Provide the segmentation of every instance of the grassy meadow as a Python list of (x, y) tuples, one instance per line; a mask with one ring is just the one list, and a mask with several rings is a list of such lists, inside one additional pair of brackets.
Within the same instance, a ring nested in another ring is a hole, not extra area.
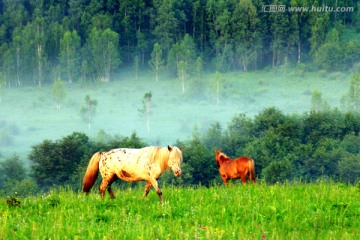
[[(0, 106), (0, 153), (5, 157), (16, 153), (25, 160), (32, 146), (41, 143), (44, 139), (55, 140), (64, 137), (75, 131), (82, 132), (91, 137), (96, 137), (98, 132), (103, 129), (107, 134), (128, 136), (134, 131), (150, 145), (162, 145), (173, 144), (177, 139), (185, 140), (191, 137), (194, 127), (198, 127), (200, 132), (206, 131), (214, 122), (219, 122), (225, 127), (235, 114), (244, 113), (248, 116), (253, 116), (267, 107), (275, 106), (285, 113), (295, 113), (300, 114), (309, 110), (311, 102), (311, 93), (315, 90), (322, 92), (322, 98), (332, 106), (339, 106), (341, 97), (348, 91), (350, 77), (349, 73), (306, 72), (301, 69), (283, 69), (279, 68), (252, 72), (223, 73), (221, 78), (219, 102), (216, 101), (216, 85), (214, 81), (214, 74), (204, 74), (203, 78), (199, 80), (190, 79), (185, 82), (185, 93), (182, 93), (181, 83), (178, 79), (163, 75), (157, 83), (152, 72), (145, 72), (136, 79), (132, 73), (123, 74), (109, 83), (66, 83), (65, 96), (61, 107), (58, 111), (52, 93), (52, 85), (48, 84), (42, 87), (32, 86), (13, 87), (4, 89)], [(80, 108), (85, 105), (85, 95), (98, 101), (96, 112), (89, 130), (87, 123), (83, 121), (80, 115)], [(146, 120), (139, 114), (144, 94), (152, 91), (151, 108), (150, 133), (147, 132)]]
[(263, 183), (243, 185), (234, 182), (228, 187), (221, 185), (208, 188), (203, 187), (193, 188), (178, 188), (170, 186), (163, 186), (164, 204), (160, 204), (158, 197), (153, 188), (146, 199), (142, 199), (143, 188), (137, 187), (115, 191), (117, 198), (112, 200), (108, 196), (102, 201), (96, 191), (86, 196), (68, 189), (54, 190), (42, 196), (25, 198), (19, 198), (20, 206), (6, 203), (6, 199), (0, 199), (0, 239), (287, 239), (360, 239), (360, 187), (319, 181), (313, 184), (304, 184), (298, 183), (270, 186)]

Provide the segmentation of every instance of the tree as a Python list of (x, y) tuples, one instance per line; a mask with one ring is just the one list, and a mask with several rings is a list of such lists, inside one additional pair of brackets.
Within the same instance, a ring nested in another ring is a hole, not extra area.
[(136, 33), (137, 44), (136, 49), (137, 47), (138, 54), (140, 54), (141, 58), (141, 67), (144, 67), (145, 63), (145, 52), (148, 47), (148, 41), (146, 41), (146, 38), (144, 33), (139, 30)]
[(61, 107), (61, 105), (66, 95), (63, 80), (62, 82), (61, 78), (58, 78), (54, 81), (52, 91), (53, 97), (56, 103), (56, 108), (59, 110)]
[(311, 99), (311, 110), (316, 112), (329, 110), (329, 106), (327, 102), (324, 100), (322, 98), (321, 92), (317, 90), (315, 90), (312, 92)]
[(105, 82), (109, 82), (114, 68), (118, 66), (121, 62), (119, 55), (118, 49), (119, 35), (115, 32), (110, 29), (100, 30), (99, 31), (95, 26), (91, 31), (88, 39), (86, 53), (89, 54), (89, 57), (85, 59), (88, 64), (91, 63), (92, 74), (94, 78)]
[(20, 78), (21, 74), (21, 66), (22, 58), (21, 60), (22, 52), (22, 48), (23, 48), (21, 40), (21, 31), (18, 27), (13, 33), (12, 41), (13, 43), (13, 49), (15, 57), (15, 73), (16, 71), (15, 78), (15, 86), (20, 86), (21, 84)]
[(4, 187), (3, 184), (7, 181), (21, 181), (26, 178), (27, 178), (27, 174), (26, 169), (23, 162), (20, 159), (18, 155), (14, 155), (10, 157), (1, 162), (0, 163), (0, 188)]
[(253, 134), (254, 128), (254, 124), (253, 120), (242, 113), (243, 114), (237, 114), (233, 117), (229, 123), (225, 132), (224, 133), (224, 143), (222, 147), (225, 152), (230, 155), (235, 156), (240, 153), (241, 150), (242, 154), (245, 154), (242, 152), (245, 147), (247, 143), (252, 142), (254, 139)]
[(79, 183), (72, 182), (72, 176), (77, 173), (76, 171), (81, 163), (84, 156), (88, 157), (88, 152), (91, 147), (89, 139), (85, 134), (75, 132), (55, 142), (49, 140), (45, 140), (40, 144), (32, 146), (32, 149), (28, 157), (31, 163), (31, 174), (30, 174), (40, 187), (46, 190), (54, 186), (69, 184), (73, 186), (74, 188), (79, 187)]
[(189, 172), (192, 177), (191, 182), (186, 182), (189, 184), (195, 185), (199, 184), (209, 186), (216, 176), (217, 172), (216, 164), (215, 159), (211, 151), (209, 151), (206, 147), (201, 141), (201, 140), (198, 132), (196, 128), (191, 139), (186, 145), (183, 150), (183, 156), (184, 162), (188, 167)]
[(357, 73), (353, 73), (350, 82), (350, 87), (347, 94), (346, 95), (342, 97), (341, 102), (343, 106), (343, 108), (347, 111), (360, 112), (360, 75)]
[(259, 21), (256, 8), (250, 0), (241, 0), (236, 6), (232, 19), (232, 31), (235, 43), (235, 48), (237, 56), (238, 61), (244, 71), (247, 71), (250, 63), (254, 63), (255, 67), (258, 55), (258, 50), (261, 44), (259, 29)]
[(79, 56), (80, 42), (81, 40), (79, 35), (78, 34), (75, 30), (71, 31), (67, 30), (64, 34), (62, 39), (60, 41), (60, 46), (61, 50), (60, 55), (60, 64), (62, 67), (66, 77), (69, 83), (73, 82), (74, 77), (80, 72), (77, 70), (80, 66), (79, 61), (80, 63), (80, 54)]
[(185, 91), (185, 79), (187, 78), (186, 63), (182, 60), (181, 60), (178, 65), (178, 77), (181, 82), (182, 86), (182, 92), (184, 95)]
[(80, 114), (84, 121), (88, 123), (88, 127), (89, 129), (91, 128), (91, 124), (96, 114), (97, 100), (91, 99), (89, 95), (86, 95), (85, 100), (86, 105), (81, 107), (80, 112)]
[(149, 62), (150, 67), (152, 68), (155, 74), (155, 80), (158, 81), (159, 79), (159, 74), (163, 66), (163, 53), (159, 43), (155, 43), (151, 54), (151, 58)]
[(355, 154), (357, 155), (350, 155), (340, 160), (339, 159), (338, 166), (337, 165), (339, 177), (342, 181), (355, 184), (354, 183), (357, 181), (360, 174), (360, 154)]
[(118, 47), (119, 38), (118, 33), (115, 32), (108, 28), (104, 31), (103, 32), (101, 36), (101, 42), (104, 46), (103, 55), (102, 55), (104, 62), (104, 69), (103, 69), (105, 81), (108, 82), (110, 81), (110, 77), (113, 70), (115, 68), (120, 64), (121, 64), (121, 60), (119, 56)]
[(140, 59), (138, 55), (135, 55), (134, 60), (134, 65), (135, 77), (136, 81), (138, 79), (138, 75), (140, 64)]
[(143, 97), (142, 103), (143, 105), (141, 109), (139, 109), (139, 111), (141, 115), (146, 117), (147, 121), (146, 122), (148, 134), (150, 133), (150, 124), (151, 106), (151, 101), (152, 95), (151, 91), (146, 93), (145, 93)]
[(343, 48), (340, 43), (339, 34), (338, 32), (335, 28), (327, 34), (326, 37), (325, 43), (318, 47), (317, 51), (315, 52), (314, 57), (315, 63), (316, 63), (321, 67), (329, 71), (340, 70), (341, 70), (345, 69), (346, 65), (345, 61), (346, 59)]
[(311, 31), (311, 36), (309, 39), (310, 44), (311, 48), (310, 53), (311, 55), (315, 55), (319, 48), (324, 42), (325, 41), (328, 24), (329, 19), (328, 15), (323, 16), (325, 17), (319, 17), (315, 20), (315, 24), (312, 26)]
[[(284, 53), (283, 50), (286, 49), (286, 44), (288, 40), (289, 34), (289, 21), (285, 13), (279, 11), (270, 15), (270, 28), (272, 36), (271, 47), (270, 46), (272, 53), (272, 65), (273, 67), (278, 66), (281, 64), (283, 59), (287, 56), (287, 52)], [(281, 5), (280, 1), (276, 0), (272, 3), (275, 5)]]
[(2, 101), (2, 97), (4, 90), (5, 85), (5, 81), (2, 73), (0, 71), (0, 104)]
[(263, 174), (267, 184), (273, 184), (277, 182), (283, 182), (287, 180), (290, 180), (292, 166), (290, 161), (286, 159), (287, 160), (274, 161), (270, 162), (268, 166), (263, 169)]
[(35, 21), (34, 32), (35, 37), (34, 42), (35, 40), (36, 54), (36, 60), (37, 74), (37, 78), (38, 86), (42, 86), (42, 84), (44, 80), (44, 70), (46, 62), (46, 58), (45, 49), (46, 51), (45, 42), (45, 32), (44, 27), (45, 29), (45, 23), (44, 18), (40, 17), (37, 17)]
[(216, 103), (219, 104), (220, 102), (220, 97), (222, 85), (221, 85), (223, 81), (223, 77), (221, 73), (218, 71), (215, 72), (214, 80), (216, 96)]
[(153, 3), (154, 9), (154, 13), (151, 18), (154, 27), (152, 33), (155, 37), (155, 39), (160, 45), (166, 56), (172, 46), (176, 40), (180, 30), (181, 30), (181, 22), (185, 22), (185, 15), (181, 9), (179, 9), (181, 5), (179, 1), (171, 0), (154, 0)]
[[(10, 85), (10, 80), (13, 74), (11, 73), (14, 71), (13, 64), (13, 58), (11, 50), (7, 43), (3, 43), (5, 44), (0, 45), (0, 74), (3, 76), (0, 76), (4, 82), (2, 83), (5, 85), (11, 86)], [(1, 103), (1, 98), (0, 101)]]

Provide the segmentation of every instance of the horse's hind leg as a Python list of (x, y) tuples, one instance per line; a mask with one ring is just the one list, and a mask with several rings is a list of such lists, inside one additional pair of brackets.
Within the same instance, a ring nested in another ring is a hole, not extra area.
[(115, 197), (113, 192), (111, 188), (111, 185), (114, 180), (115, 180), (113, 176), (112, 178), (103, 178), (103, 179), (99, 187), (99, 189), (102, 199), (104, 199), (105, 191), (108, 187), (108, 191), (111, 197), (113, 198)]
[(115, 197), (114, 193), (111, 187), (111, 184), (116, 180), (115, 176), (110, 182), (108, 185), (108, 186), (107, 190), (110, 195), (110, 196), (113, 200)]
[(148, 180), (146, 183), (145, 190), (143, 197), (143, 199), (147, 196), (149, 192), (152, 185), (151, 184)]
[(110, 182), (106, 179), (103, 179), (99, 187), (99, 189), (102, 199), (104, 199), (105, 191), (109, 183)]
[(244, 170), (246, 171), (242, 174), (241, 179), (243, 183), (246, 183), (246, 178), (249, 172), (247, 171), (249, 170)]

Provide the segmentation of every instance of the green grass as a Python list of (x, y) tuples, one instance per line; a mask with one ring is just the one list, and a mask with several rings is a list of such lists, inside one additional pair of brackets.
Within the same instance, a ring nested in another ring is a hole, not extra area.
[[(57, 110), (52, 97), (52, 87), (47, 85), (40, 88), (36, 86), (16, 88), (6, 88), (3, 93), (2, 101), (0, 105), (0, 142), (1, 154), (6, 157), (15, 153), (25, 160), (33, 145), (38, 144), (47, 139), (54, 140), (62, 138), (76, 131), (85, 133), (90, 137), (95, 137), (99, 130), (103, 130), (107, 133), (128, 136), (134, 131), (150, 145), (162, 145), (173, 144), (177, 139), (186, 140), (190, 138), (195, 125), (199, 128), (200, 132), (204, 132), (214, 123), (219, 121), (225, 129), (235, 114), (244, 113), (251, 117), (255, 115), (267, 107), (275, 106), (285, 113), (302, 113), (309, 110), (312, 91), (316, 89), (320, 91), (324, 100), (328, 101), (331, 106), (339, 106), (341, 97), (348, 91), (350, 78), (348, 73), (322, 73), (321, 77), (317, 72), (305, 72), (295, 69), (288, 69), (287, 74), (281, 68), (244, 73), (240, 72), (223, 74), (220, 104), (216, 104), (216, 95), (213, 82), (213, 74), (205, 74), (202, 80), (203, 87), (199, 88), (188, 80), (185, 84), (186, 88), (185, 94), (181, 94), (181, 85), (180, 80), (163, 76), (157, 83), (152, 77), (152, 73), (145, 73), (136, 80), (131, 77), (124, 75), (108, 84), (104, 83), (82, 84), (66, 84), (66, 95), (61, 110)], [(86, 123), (82, 121), (79, 113), (81, 106), (85, 105), (85, 98), (86, 94), (98, 101), (97, 113), (90, 129)], [(142, 99), (145, 93), (152, 90), (152, 112), (150, 124), (151, 131), (148, 135), (145, 119), (141, 118), (138, 111), (142, 106)]]
[(0, 202), (0, 239), (265, 239), (360, 239), (360, 187), (356, 186), (320, 182), (315, 184), (303, 184), (299, 183), (269, 186), (265, 184), (247, 185), (233, 184), (228, 187), (221, 186), (190, 188), (162, 187), (165, 204), (160, 204), (157, 194), (153, 189), (145, 200), (140, 199), (144, 190), (138, 187), (126, 189), (122, 191), (116, 191), (117, 199), (111, 200), (107, 197), (103, 202), (97, 193), (93, 193), (87, 196), (75, 193), (71, 190), (55, 191), (40, 197), (20, 198), (21, 206), (8, 207), (4, 198)]

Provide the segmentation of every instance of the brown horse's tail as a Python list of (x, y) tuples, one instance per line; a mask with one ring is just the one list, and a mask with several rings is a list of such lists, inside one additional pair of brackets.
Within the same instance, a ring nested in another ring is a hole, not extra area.
[(89, 193), (95, 182), (97, 178), (99, 169), (99, 163), (102, 152), (96, 152), (91, 158), (89, 163), (85, 174), (83, 180), (83, 192), (85, 193)]
[(249, 165), (249, 180), (252, 180), (255, 184), (256, 180), (255, 169), (255, 165), (254, 160), (250, 159), (248, 163)]

